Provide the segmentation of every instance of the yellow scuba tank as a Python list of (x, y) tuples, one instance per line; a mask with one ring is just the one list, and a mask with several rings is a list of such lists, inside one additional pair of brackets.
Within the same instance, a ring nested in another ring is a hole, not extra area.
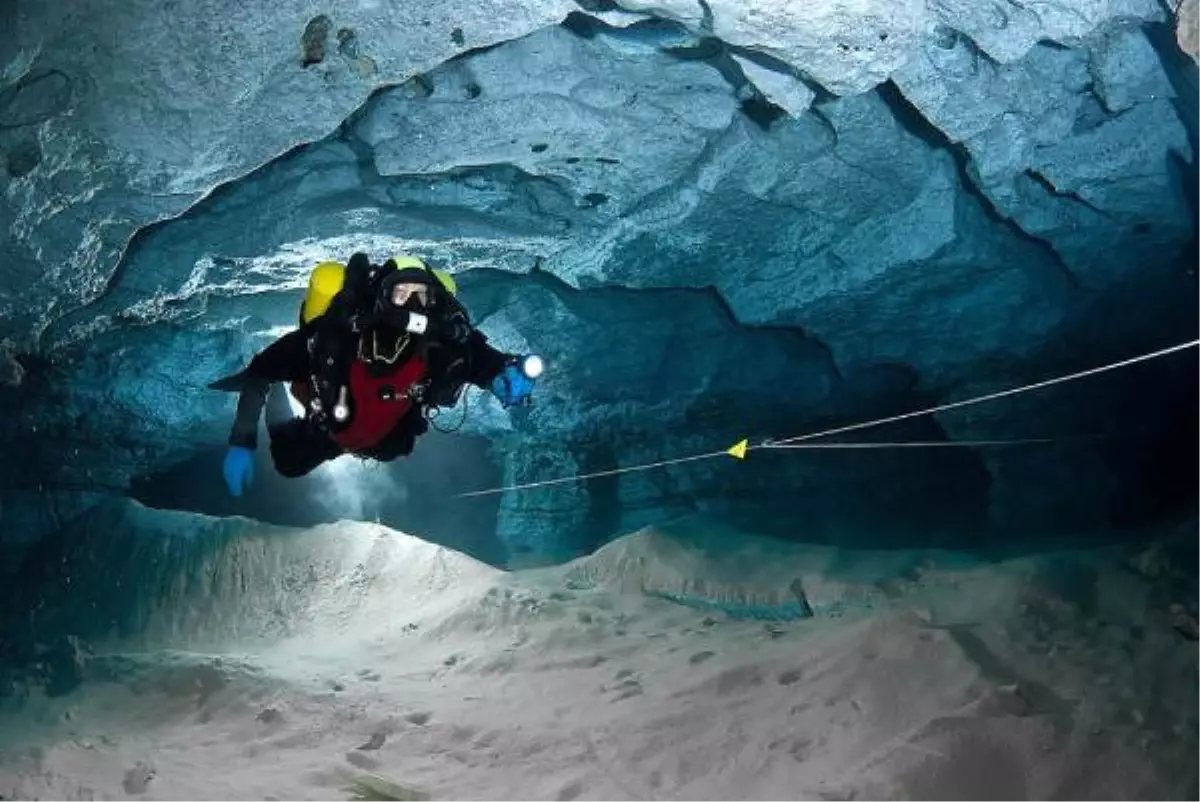
[(307, 292), (301, 307), (301, 323), (306, 324), (323, 314), (328, 308), (333, 298), (342, 288), (345, 278), (346, 266), (338, 262), (329, 261), (318, 264), (310, 275)]
[(450, 295), (456, 297), (457, 293), (457, 284), (452, 275), (445, 271), (437, 268), (431, 268), (430, 272), (437, 278), (444, 288), (448, 291)]

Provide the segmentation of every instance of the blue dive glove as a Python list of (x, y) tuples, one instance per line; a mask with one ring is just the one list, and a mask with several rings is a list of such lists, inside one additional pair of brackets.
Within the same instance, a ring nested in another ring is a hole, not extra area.
[(541, 373), (541, 359), (535, 356), (528, 356), (506, 365), (504, 369), (492, 382), (492, 391), (506, 408), (524, 403), (529, 399), (535, 384), (535, 377)]
[(253, 481), (253, 450), (239, 446), (233, 446), (228, 449), (224, 462), (223, 472), (226, 483), (231, 494), (236, 497), (240, 497), (244, 487)]

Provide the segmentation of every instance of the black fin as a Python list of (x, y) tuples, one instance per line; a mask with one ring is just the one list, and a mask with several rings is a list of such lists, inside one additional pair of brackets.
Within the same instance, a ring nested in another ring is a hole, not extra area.
[(213, 382), (208, 385), (208, 389), (229, 392), (239, 392), (244, 388), (246, 381), (246, 371), (242, 370), (237, 373), (226, 376)]

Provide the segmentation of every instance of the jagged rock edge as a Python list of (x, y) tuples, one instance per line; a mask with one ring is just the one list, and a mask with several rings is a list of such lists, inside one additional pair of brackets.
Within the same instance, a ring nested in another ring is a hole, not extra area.
[[(462, 51), (438, 64), (400, 80), (380, 83), (341, 121), (321, 138), (301, 141), (237, 175), (228, 178), (208, 188), (178, 213), (139, 226), (126, 240), (102, 290), (84, 305), (54, 317), (54, 306), (32, 334), (35, 353), (57, 352), (108, 329), (97, 327), (100, 317), (72, 333), (71, 319), (83, 318), (121, 282), (128, 263), (128, 254), (137, 241), (159, 227), (188, 217), (223, 189), (240, 183), (261, 171), (313, 145), (333, 140), (342, 141), (359, 156), (360, 173), (372, 166), (373, 159), (365, 158), (358, 140), (350, 132), (351, 127), (380, 94), (403, 86), (434, 70), (526, 38), (549, 26), (542, 26), (517, 37)], [(928, 131), (936, 131), (939, 136), (931, 138), (922, 132), (913, 131), (929, 144), (953, 155), (963, 190), (979, 201), (989, 217), (1044, 252), (1060, 267), (1072, 286), (1078, 286), (1077, 278), (1050, 241), (1025, 230), (1018, 221), (1002, 213), (972, 176), (973, 159), (962, 144), (953, 141), (912, 103), (891, 77), (867, 91), (877, 91), (901, 124), (915, 115)], [(683, 21), (646, 12), (626, 9), (614, 0), (611, 9), (670, 25), (720, 46), (717, 53), (698, 57), (728, 80), (735, 95), (739, 87), (730, 73), (742, 73), (729, 56), (735, 53), (768, 69), (794, 77), (817, 95), (810, 112), (820, 116), (818, 107), (821, 101), (839, 97), (795, 65), (752, 46), (730, 44), (713, 33), (708, 25), (696, 30)], [(586, 5), (580, 4), (581, 10), (571, 12), (556, 24), (565, 27), (572, 17), (582, 17), (598, 27), (613, 28), (606, 20), (592, 15)], [(967, 34), (944, 25), (938, 25), (966, 42), (981, 59), (995, 61)], [(784, 116), (787, 112), (770, 102), (750, 78), (742, 74), (743, 83), (752, 87), (764, 104)], [(1036, 176), (1030, 177), (1055, 197), (1093, 207), (1074, 195), (1053, 192)], [(661, 196), (666, 186), (648, 196), (621, 217), (626, 218)], [(692, 176), (720, 136), (714, 133), (688, 174)], [(62, 328), (70, 332), (50, 347), (44, 342), (49, 331)], [(376, 169), (363, 174), (365, 189), (383, 179)], [(1112, 19), (1098, 30), (1130, 23)], [(537, 177), (561, 188), (562, 183), (541, 175)], [(1063, 48), (1068, 45), (1051, 40), (1042, 40)], [(761, 126), (742, 108), (742, 114)], [(672, 52), (672, 48), (664, 47), (663, 52)]]
[[(1031, 244), (1047, 254), (1053, 264), (1058, 266), (1072, 287), (1078, 287), (1079, 283), (1066, 261), (1049, 240), (1031, 233), (1024, 229), (1017, 220), (1003, 213), (975, 179), (971, 155), (963, 143), (954, 141), (905, 96), (902, 89), (890, 79), (875, 89), (884, 103), (889, 107), (898, 123), (933, 148), (947, 152), (953, 159), (963, 191), (979, 202), (988, 218), (1009, 230), (1014, 236)], [(1062, 199), (1083, 202), (1075, 198), (1054, 194)], [(915, 130), (912, 122), (917, 122), (923, 130)], [(930, 136), (935, 131), (937, 136)]]

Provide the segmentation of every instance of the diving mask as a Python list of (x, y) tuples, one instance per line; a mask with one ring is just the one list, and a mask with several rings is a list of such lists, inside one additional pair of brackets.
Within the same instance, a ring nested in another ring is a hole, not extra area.
[(425, 284), (406, 282), (397, 282), (392, 285), (389, 292), (388, 301), (394, 308), (411, 308), (415, 305), (419, 309), (427, 308), (429, 301), (429, 287)]

